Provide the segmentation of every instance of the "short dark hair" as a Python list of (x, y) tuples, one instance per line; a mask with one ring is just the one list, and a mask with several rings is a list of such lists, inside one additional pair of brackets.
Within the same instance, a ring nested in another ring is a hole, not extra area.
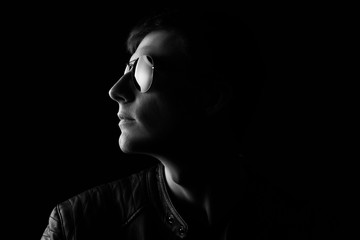
[[(151, 32), (158, 30), (167, 30), (177, 32), (187, 42), (186, 49), (192, 59), (198, 59), (202, 56), (209, 57), (216, 60), (216, 65), (228, 65), (228, 59), (235, 59), (235, 62), (241, 61), (245, 68), (259, 66), (262, 60), (258, 50), (257, 41), (254, 36), (254, 32), (245, 23), (244, 19), (235, 13), (218, 10), (204, 11), (192, 10), (163, 10), (153, 15), (143, 18), (135, 26), (130, 33), (127, 40), (127, 48), (130, 54), (134, 53), (137, 47), (145, 36)], [(236, 47), (231, 50), (229, 48), (232, 43)]]
[(175, 31), (185, 42), (185, 51), (189, 57), (189, 62), (195, 70), (196, 80), (200, 85), (205, 82), (222, 80), (221, 81), (229, 82), (235, 94), (233, 103), (237, 103), (228, 107), (231, 111), (235, 111), (233, 119), (238, 128), (243, 129), (242, 127), (247, 126), (258, 103), (263, 86), (266, 75), (265, 67), (256, 37), (253, 30), (247, 25), (241, 15), (238, 13), (219, 10), (208, 10), (204, 11), (194, 10), (169, 10), (161, 11), (143, 19), (133, 28), (128, 37), (127, 42), (127, 48), (130, 54), (133, 54), (144, 37), (151, 32), (158, 30), (164, 30)]

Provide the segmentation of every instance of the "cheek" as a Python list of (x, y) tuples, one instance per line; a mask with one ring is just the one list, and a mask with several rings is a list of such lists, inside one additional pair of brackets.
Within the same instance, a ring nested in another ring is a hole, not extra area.
[(128, 153), (132, 152), (143, 153), (149, 153), (158, 151), (162, 151), (165, 145), (180, 141), (189, 136), (187, 133), (193, 133), (194, 131), (198, 131), (200, 122), (198, 117), (193, 114), (194, 102), (189, 103), (178, 95), (170, 94), (172, 96), (167, 96), (156, 93), (148, 93), (150, 94), (139, 95), (132, 104), (131, 108), (137, 123), (128, 128), (125, 128), (120, 137), (120, 146), (123, 151)]
[(171, 101), (167, 98), (158, 95), (154, 96), (149, 95), (143, 100), (140, 106), (137, 110), (136, 115), (138, 117), (139, 123), (145, 134), (150, 135), (153, 137), (170, 134), (178, 123), (179, 119), (181, 115), (181, 109), (177, 106)]
[(172, 108), (166, 100), (156, 95), (147, 94), (142, 96), (138, 96), (132, 106), (133, 115), (136, 120), (135, 124), (122, 129), (119, 141), (120, 148), (126, 153), (149, 153), (157, 150), (158, 146), (161, 146), (168, 137), (172, 135), (175, 124), (176, 117), (174, 115)]

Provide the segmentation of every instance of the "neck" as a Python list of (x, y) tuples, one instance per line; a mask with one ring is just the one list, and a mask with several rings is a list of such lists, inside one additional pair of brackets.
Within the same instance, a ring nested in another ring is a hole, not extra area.
[[(219, 212), (216, 206), (225, 206), (219, 202), (229, 198), (226, 197), (233, 193), (231, 186), (234, 181), (235, 174), (231, 174), (229, 170), (234, 169), (238, 164), (234, 162), (235, 156), (233, 156), (217, 153), (201, 154), (195, 155), (192, 153), (187, 155), (187, 157), (165, 158), (157, 157), (163, 163), (165, 170), (165, 176), (172, 198), (178, 205), (185, 206), (186, 209), (196, 208), (200, 209), (206, 213), (209, 223), (214, 222), (214, 219)], [(220, 211), (224, 212), (224, 207)], [(226, 174), (222, 173), (226, 170)], [(228, 203), (229, 207), (232, 204)]]

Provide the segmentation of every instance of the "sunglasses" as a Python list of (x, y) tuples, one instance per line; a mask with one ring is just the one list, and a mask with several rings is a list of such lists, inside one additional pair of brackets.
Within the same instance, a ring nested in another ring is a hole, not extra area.
[(154, 64), (154, 62), (151, 56), (147, 55), (143, 55), (138, 58), (127, 63), (125, 68), (124, 75), (130, 72), (131, 72), (132, 80), (133, 78), (136, 88), (142, 93), (143, 93), (147, 92), (150, 88), (152, 84), (153, 80)]

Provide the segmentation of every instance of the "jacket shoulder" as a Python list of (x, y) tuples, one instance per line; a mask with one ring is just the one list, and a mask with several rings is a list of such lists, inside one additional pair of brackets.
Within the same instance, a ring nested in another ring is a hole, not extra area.
[(64, 235), (63, 223), (61, 221), (61, 217), (58, 206), (56, 206), (52, 211), (50, 215), (49, 222), (49, 223), (44, 232), (41, 238), (41, 240), (55, 240), (66, 239)]
[(53, 239), (71, 239), (75, 236), (86, 239), (90, 239), (98, 237), (105, 238), (104, 233), (114, 235), (113, 228), (119, 230), (119, 226), (123, 226), (137, 214), (141, 212), (144, 207), (148, 204), (148, 199), (146, 179), (150, 175), (155, 171), (156, 166), (151, 167), (109, 183), (100, 185), (85, 191), (57, 205), (53, 210), (49, 219), (49, 223), (43, 234), (42, 240)]

